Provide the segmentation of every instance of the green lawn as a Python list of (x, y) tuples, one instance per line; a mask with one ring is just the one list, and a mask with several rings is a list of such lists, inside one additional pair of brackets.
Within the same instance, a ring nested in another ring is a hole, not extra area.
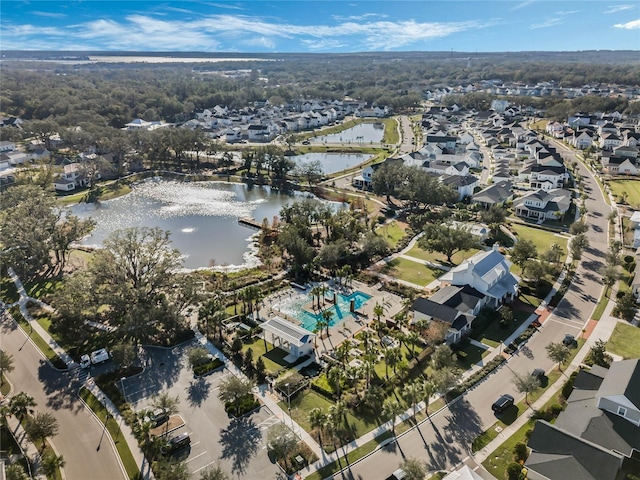
[[(536, 247), (539, 255), (548, 250), (553, 244), (557, 244), (562, 247), (564, 253), (562, 254), (561, 263), (562, 263), (566, 260), (567, 248), (567, 238), (548, 231), (524, 225), (517, 224), (513, 224), (509, 227), (515, 232), (517, 239), (524, 239), (532, 241)], [(521, 275), (521, 270), (518, 266), (514, 265), (511, 270), (518, 275)]]
[(396, 145), (400, 141), (399, 137), (398, 128), (398, 121), (394, 118), (385, 118), (381, 120), (385, 127), (383, 139), (383, 143), (390, 145)]
[(291, 365), (283, 360), (289, 354), (280, 348), (274, 347), (270, 342), (266, 342), (267, 348), (265, 351), (265, 344), (264, 340), (256, 337), (249, 343), (243, 345), (242, 351), (243, 355), (250, 347), (253, 351), (253, 357), (255, 362), (260, 356), (262, 356), (267, 372), (272, 374), (284, 368), (289, 368)]
[(487, 350), (472, 344), (468, 344), (462, 351), (458, 352), (457, 357), (457, 364), (461, 369), (466, 370), (470, 368), (474, 365), (481, 361), (483, 357), (487, 352)]
[(17, 321), (20, 326), (35, 344), (40, 351), (47, 357), (56, 368), (64, 369), (67, 366), (64, 362), (38, 333), (32, 330), (30, 325), (22, 315), (17, 307), (13, 307), (11, 310), (12, 317)]
[(635, 208), (640, 208), (640, 181), (632, 180), (612, 180), (608, 182), (614, 196), (619, 202), (624, 192), (626, 192), (626, 203)]
[(473, 249), (466, 251), (461, 251), (457, 252), (453, 255), (451, 264), (448, 263), (445, 255), (438, 252), (430, 252), (421, 248), (417, 244), (405, 255), (435, 263), (445, 265), (459, 265), (463, 260), (467, 259), (479, 251), (479, 249)]
[(618, 322), (607, 344), (607, 350), (612, 353), (623, 356), (626, 359), (631, 359), (640, 357), (640, 328), (627, 324)]
[(15, 285), (8, 276), (2, 276), (0, 283), (0, 297), (4, 303), (13, 303), (19, 301), (19, 295), (15, 286)]
[(382, 272), (393, 277), (422, 286), (426, 286), (445, 272), (439, 269), (434, 269), (423, 264), (402, 258), (397, 258), (389, 262), (384, 268)]
[(376, 229), (376, 232), (380, 235), (390, 244), (392, 249), (394, 249), (398, 243), (405, 235), (405, 228), (396, 222), (397, 221), (392, 221), (381, 226)]
[(530, 313), (519, 310), (513, 310), (514, 320), (504, 329), (499, 323), (499, 313), (497, 312), (493, 313), (496, 317), (487, 327), (484, 331), (476, 333), (471, 338), (491, 347), (496, 347), (507, 338), (529, 317)]

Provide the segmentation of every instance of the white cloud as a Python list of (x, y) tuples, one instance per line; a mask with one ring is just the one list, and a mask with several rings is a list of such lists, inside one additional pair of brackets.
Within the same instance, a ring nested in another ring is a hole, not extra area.
[(555, 13), (558, 15), (566, 16), (575, 14), (581, 12), (578, 10), (572, 10), (570, 11), (559, 11)]
[(632, 9), (636, 6), (632, 5), (627, 5), (629, 4), (625, 5), (620, 5), (612, 6), (607, 10), (606, 10), (602, 13), (609, 14), (615, 13)]
[(32, 11), (31, 14), (42, 17), (53, 18), (67, 18), (68, 16), (67, 14), (61, 13), (50, 12), (36, 11)]
[[(303, 25), (270, 19), (243, 15), (220, 14), (180, 20), (170, 16), (160, 17), (137, 13), (118, 20), (103, 18), (50, 30), (48, 35), (65, 38), (56, 40), (56, 48), (67, 48), (64, 44), (83, 44), (92, 49), (123, 50), (230, 50), (245, 45), (270, 50), (277, 50), (279, 41), (287, 40), (289, 50), (293, 41), (315, 51), (329, 50), (348, 47), (353, 50), (390, 50), (413, 45), (465, 31), (490, 27), (495, 21), (438, 22), (392, 21), (382, 19), (362, 20), (347, 20), (331, 24)], [(26, 48), (30, 48), (37, 35), (47, 33), (42, 28), (29, 25), (15, 26), (12, 30), (3, 25), (2, 32), (13, 32), (12, 40)]]
[(557, 18), (549, 18), (547, 19), (543, 22), (531, 25), (530, 28), (531, 29), (549, 28), (563, 24), (563, 19), (559, 18), (555, 17)]
[(623, 29), (632, 30), (640, 29), (640, 19), (636, 20), (621, 24), (615, 24), (614, 27), (617, 28)]
[(513, 6), (508, 10), (513, 11), (519, 10), (532, 4), (535, 3), (535, 0), (526, 0), (522, 2)]
[(334, 15), (331, 17), (339, 21), (353, 21), (364, 20), (368, 18), (388, 18), (388, 15), (384, 14), (370, 13), (364, 13), (366, 14), (346, 16)]

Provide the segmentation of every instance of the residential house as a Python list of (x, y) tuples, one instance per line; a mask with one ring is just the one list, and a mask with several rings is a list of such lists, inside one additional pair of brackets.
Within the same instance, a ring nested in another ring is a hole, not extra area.
[(575, 378), (573, 391), (567, 400), (567, 405), (554, 424), (538, 420), (528, 442), (531, 452), (525, 464), (528, 471), (528, 478), (532, 480), (562, 480), (569, 479), (592, 480), (619, 480), (632, 477), (626, 475), (640, 473), (640, 359), (631, 359), (612, 363), (609, 369), (595, 366), (588, 370), (580, 370)]
[(494, 245), (491, 250), (478, 252), (440, 277), (441, 284), (460, 286), (468, 285), (483, 295), (482, 303), (494, 308), (506, 301), (511, 301), (515, 299), (518, 293), (519, 278), (510, 272), (511, 263), (498, 250), (498, 246)]
[(612, 150), (617, 147), (622, 145), (623, 143), (622, 139), (618, 135), (614, 133), (605, 133), (600, 137), (600, 141), (599, 145), (601, 149), (606, 150)]
[(613, 175), (637, 175), (638, 171), (635, 160), (634, 158), (615, 156), (603, 156), (601, 160), (603, 165), (603, 172)]
[(513, 199), (512, 184), (508, 181), (503, 181), (501, 182), (496, 182), (472, 196), (471, 202), (478, 204), (484, 208), (488, 208), (492, 205), (502, 205)]
[(626, 158), (638, 159), (638, 147), (634, 146), (629, 146), (623, 145), (613, 149), (613, 153), (615, 156), (628, 157)]
[(538, 190), (527, 193), (520, 197), (514, 200), (513, 204), (516, 215), (524, 218), (542, 221), (547, 220), (556, 220), (567, 212), (571, 204), (572, 192), (558, 188), (547, 191), (543, 190)]
[(445, 341), (449, 344), (457, 343), (462, 337), (470, 331), (472, 323), (480, 309), (484, 295), (469, 286), (447, 286), (441, 289), (429, 298), (417, 298), (412, 305), (413, 322), (424, 321), (439, 321), (449, 325), (448, 331), (445, 336)]
[(10, 141), (0, 141), (0, 152), (10, 152), (15, 150), (15, 143)]
[(570, 144), (576, 148), (581, 150), (585, 150), (593, 145), (593, 136), (588, 131), (584, 130), (575, 131), (573, 135), (570, 140)]
[(530, 170), (530, 187), (536, 189), (550, 190), (563, 187), (565, 180), (569, 177), (565, 167), (557, 167), (541, 165), (533, 165)]
[[(55, 190), (65, 192), (88, 186), (89, 180), (84, 172), (81, 163), (69, 163), (63, 166), (64, 172), (54, 179), (53, 184)], [(100, 173), (96, 173), (96, 178), (100, 178)]]
[(441, 182), (457, 192), (458, 196), (458, 202), (472, 195), (478, 183), (478, 178), (472, 175), (461, 176), (459, 175), (445, 175), (441, 177)]

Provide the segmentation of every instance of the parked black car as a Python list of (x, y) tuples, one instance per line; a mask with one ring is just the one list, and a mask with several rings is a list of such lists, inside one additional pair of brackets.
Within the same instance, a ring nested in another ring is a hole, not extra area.
[(499, 399), (494, 402), (492, 406), (492, 410), (496, 413), (502, 413), (507, 409), (514, 404), (514, 397), (508, 394), (503, 394)]

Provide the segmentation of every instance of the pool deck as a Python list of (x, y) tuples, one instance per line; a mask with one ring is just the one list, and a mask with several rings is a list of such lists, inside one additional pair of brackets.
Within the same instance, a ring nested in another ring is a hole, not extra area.
[[(329, 336), (326, 335), (326, 330), (317, 338), (317, 355), (332, 351), (346, 339), (350, 339), (370, 324), (375, 318), (373, 313), (376, 303), (383, 305), (384, 309), (383, 319), (391, 318), (402, 310), (402, 298), (392, 293), (380, 290), (380, 285), (370, 287), (363, 283), (352, 281), (349, 287), (340, 286), (329, 280), (326, 285), (330, 288), (346, 295), (359, 291), (371, 296), (358, 311), (357, 319), (350, 315), (338, 324), (329, 328)], [(290, 321), (295, 324), (300, 325), (300, 321), (280, 311), (277, 307), (283, 299), (307, 296), (316, 284), (310, 284), (304, 291), (293, 287), (275, 293), (264, 299), (259, 314), (260, 318), (266, 319), (272, 316), (277, 315)], [(312, 306), (310, 300), (304, 307)], [(326, 306), (332, 306), (332, 303), (326, 302)], [(314, 311), (312, 307), (309, 311)]]

